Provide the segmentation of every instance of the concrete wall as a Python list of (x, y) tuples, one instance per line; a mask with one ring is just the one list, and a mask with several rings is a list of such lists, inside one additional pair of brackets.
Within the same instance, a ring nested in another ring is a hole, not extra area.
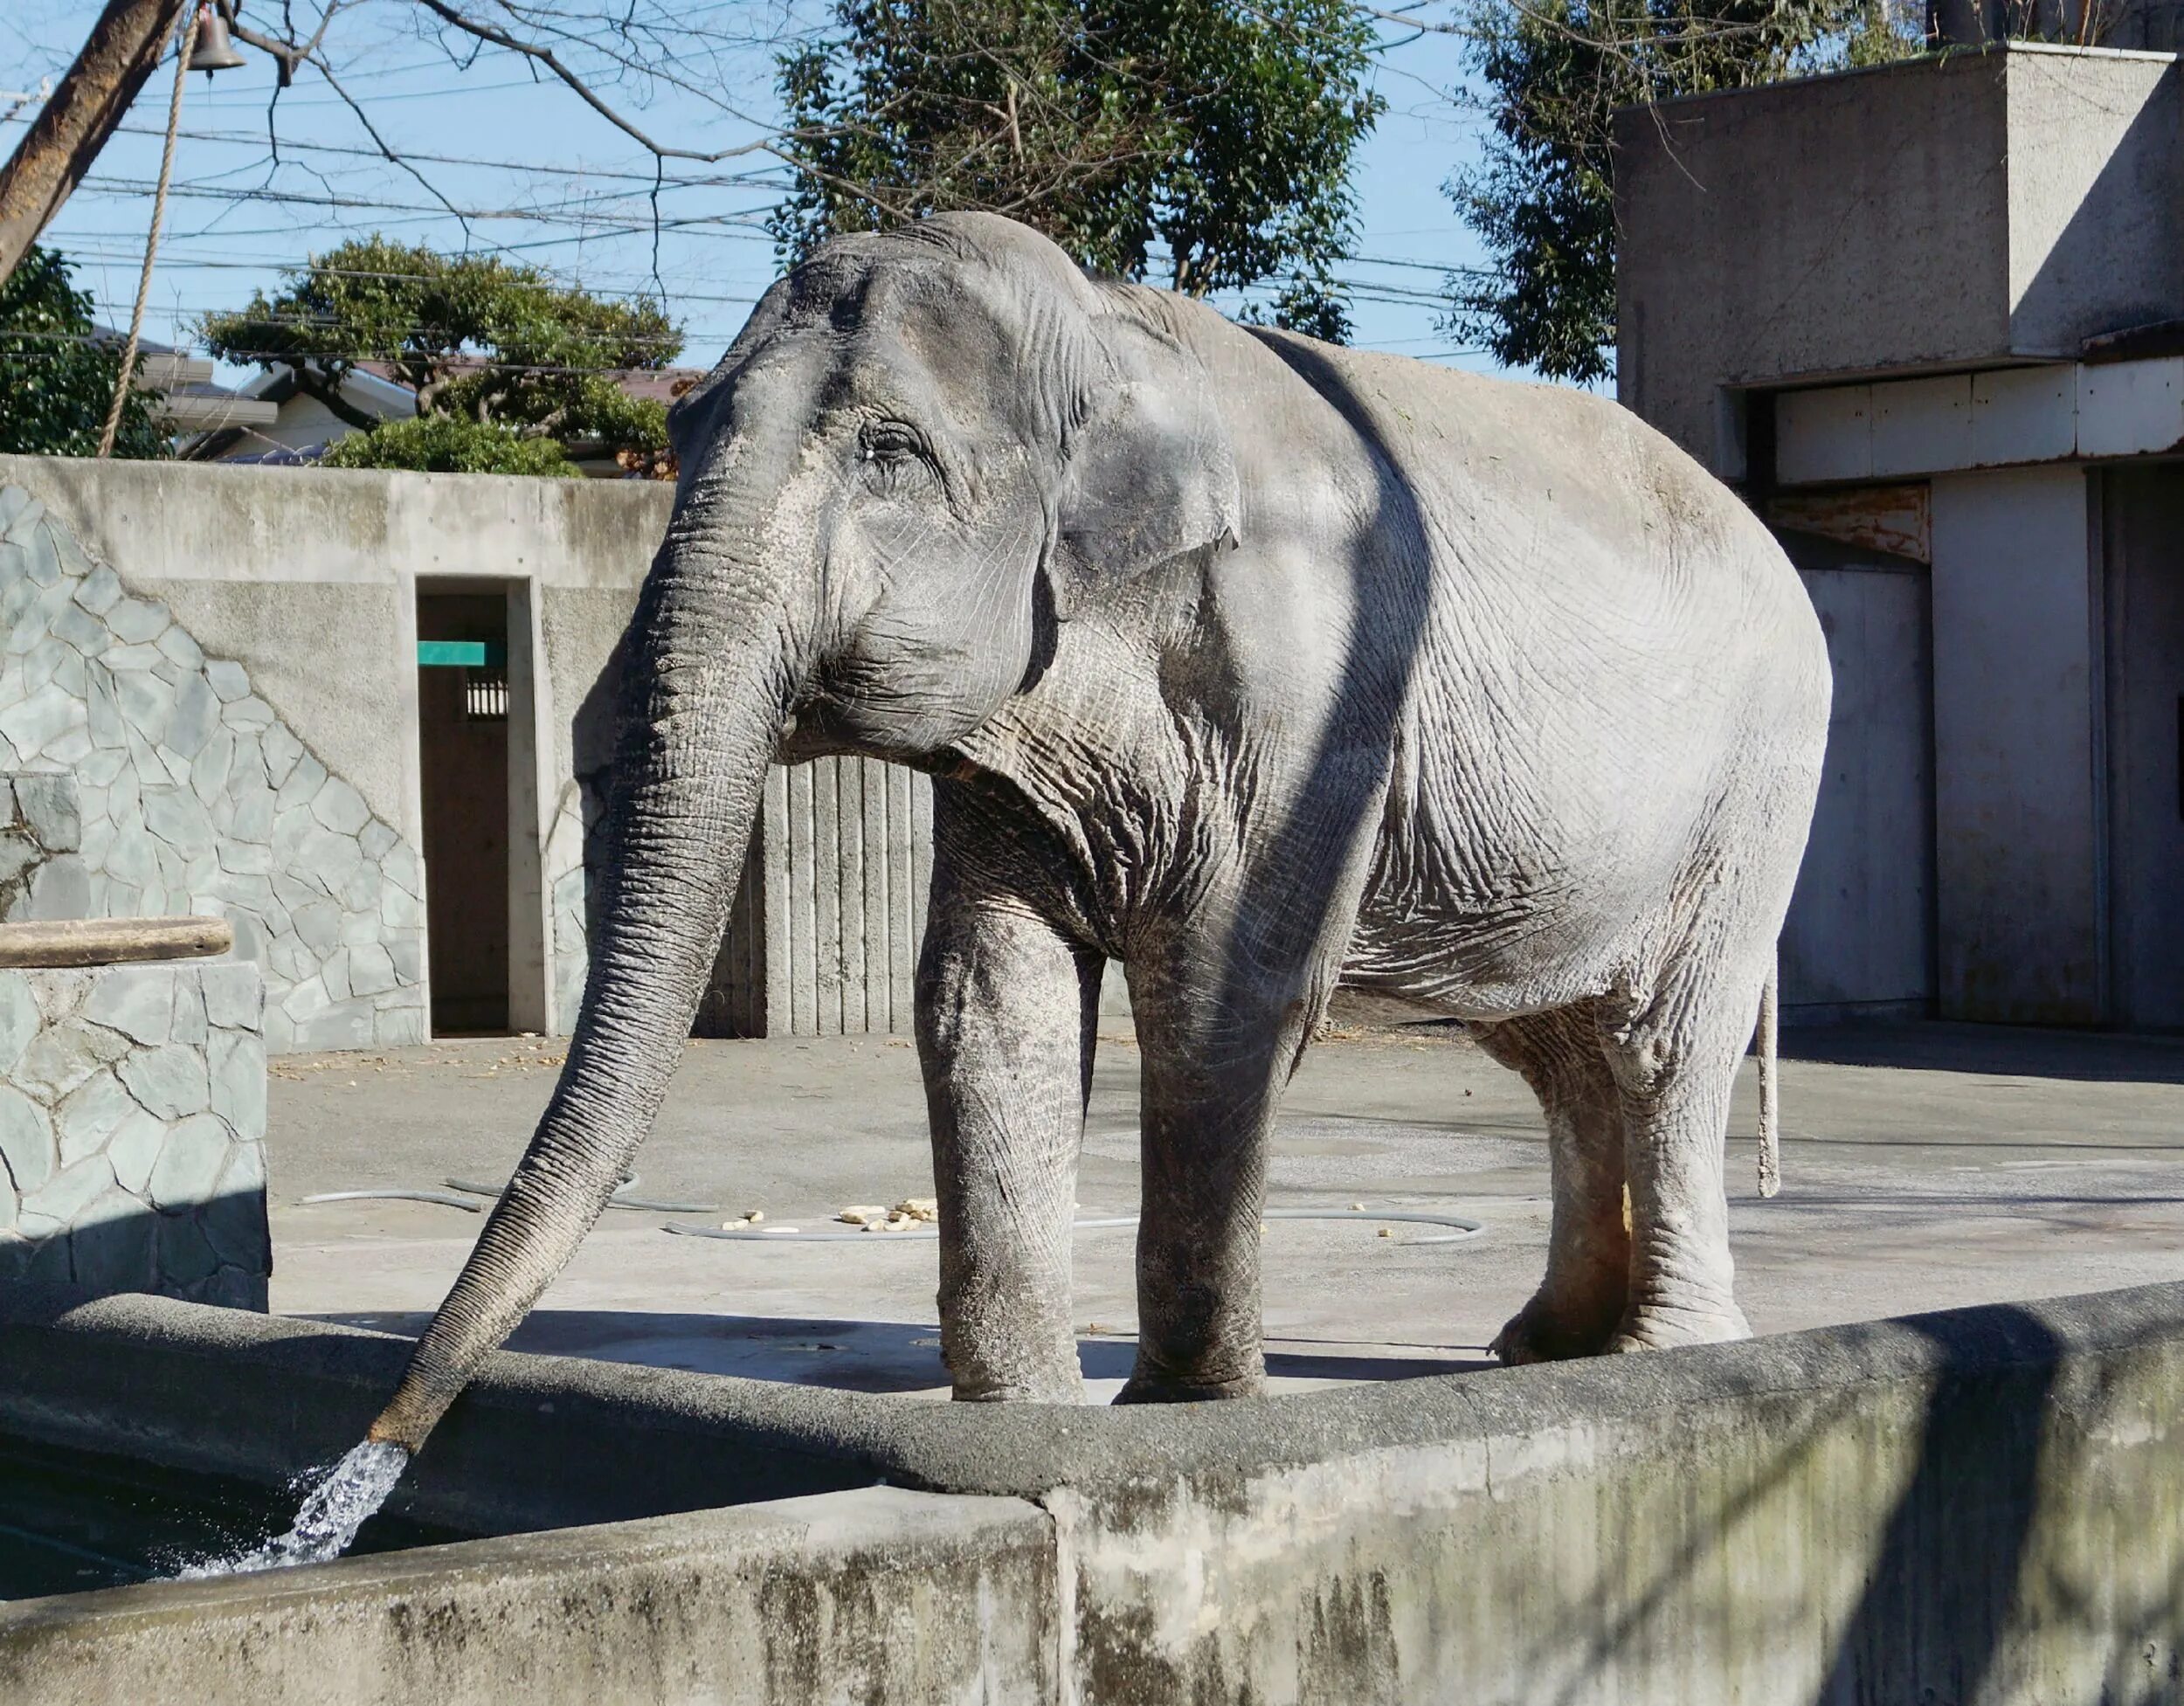
[(2073, 357), (2088, 337), (2175, 318), (2184, 310), (2184, 80), (2171, 54), (2051, 49), (2007, 52), (2009, 353), (2019, 356)]
[(266, 1056), (260, 1033), (262, 989), (251, 964), (174, 962), (66, 970), (0, 970), (0, 1281), (61, 1281), (98, 1293), (146, 1291), (262, 1310), (272, 1260), (265, 1198)]
[(371, 1706), (735, 1702), (1032, 1703), (1057, 1698), (1054, 1564), (1048, 1528), (1035, 1509), (1015, 1501), (872, 1490), (467, 1546), (460, 1575), (430, 1551), (362, 1558), (327, 1567), (270, 1598), (261, 1579), (237, 1578), (82, 1596), (60, 1617), (0, 1609), (0, 1696), (100, 1706), (191, 1699), (241, 1706), (259, 1703), (371, 1703)]
[[(659, 484), (0, 458), (0, 619), (30, 611), (6, 641), (28, 673), (0, 661), (0, 735), (24, 732), (0, 768), (57, 769), (76, 776), (85, 799), (84, 888), (65, 869), (36, 881), (58, 886), (45, 915), (156, 909), (225, 914), (266, 979), (266, 1042), (274, 1052), (422, 1041), (429, 977), (417, 639), (418, 588), (505, 597), (510, 690), (507, 946), (511, 1028), (564, 1033), (575, 1022), (588, 965), (589, 911), (612, 769), (622, 638), (672, 506), (673, 490)], [(931, 791), (926, 777), (865, 760), (828, 760), (771, 774), (750, 871), (701, 1023), (716, 1035), (905, 1032), (930, 865)], [(124, 729), (109, 751), (100, 693), (140, 662), (155, 681), (119, 701)], [(158, 644), (90, 632), (110, 600), (135, 630), (158, 626)], [(51, 625), (62, 622), (111, 658), (86, 661)], [(214, 730), (200, 742), (195, 720), (205, 703), (210, 689)], [(458, 892), (449, 904), (501, 903)]]
[(1614, 138), (1619, 251), (1618, 390), (1623, 401), (1724, 477), (1742, 477), (1744, 448), (1731, 397), (1744, 388), (1891, 370), (1980, 367), (2033, 356), (2074, 356), (2085, 337), (2184, 314), (2184, 158), (2179, 149), (2180, 75), (2170, 58), (2013, 44), (2011, 47), (1664, 103), (1619, 114)]
[[(652, 1513), (678, 1489), (692, 1506), (771, 1492), (781, 1504), (317, 1566), (264, 1583), (167, 1584), (0, 1607), (0, 1694), (80, 1699), (272, 1698), (305, 1677), (321, 1701), (887, 1700), (1617, 1703), (1621, 1703), (2184, 1701), (2184, 1287), (1960, 1311), (1678, 1351), (1165, 1410), (946, 1406), (610, 1365), (496, 1357), (397, 1493), (411, 1513), (439, 1521)], [(399, 1341), (128, 1299), (79, 1308), (38, 1293), (0, 1296), (0, 1433), (268, 1482), (353, 1440), (401, 1366)]]

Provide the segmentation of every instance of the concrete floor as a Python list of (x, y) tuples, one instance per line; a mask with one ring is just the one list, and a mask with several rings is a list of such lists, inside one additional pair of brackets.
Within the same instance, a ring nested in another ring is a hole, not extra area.
[[(1731, 1142), (1731, 1221), (1743, 1304), (1760, 1333), (1977, 1302), (2037, 1297), (2184, 1277), (2184, 1042), (1930, 1025), (1794, 1033), (1784, 1067), (1785, 1188), (1766, 1203), (1753, 1187), (1752, 1065), (1739, 1090)], [(670, 1236), (660, 1228), (763, 1209), (771, 1226), (825, 1230), (840, 1206), (931, 1193), (916, 1054), (903, 1039), (869, 1039), (693, 1043), (639, 1168), (639, 1196), (719, 1204), (722, 1214), (612, 1212), (512, 1343), (520, 1348), (886, 1392), (940, 1394), (932, 1243), (875, 1233), (849, 1243), (736, 1243)], [(1287, 1098), (1271, 1165), (1273, 1206), (1335, 1210), (1337, 1221), (1273, 1221), (1265, 1238), (1269, 1369), (1284, 1387), (1464, 1369), (1538, 1281), (1549, 1212), (1545, 1136), (1528, 1091), (1461, 1037), (1414, 1030), (1343, 1033), (1313, 1048)], [(274, 1061), (269, 1139), (276, 1310), (414, 1333), (450, 1283), (481, 1221), (457, 1209), (407, 1202), (300, 1203), (318, 1191), (506, 1178), (552, 1087), (561, 1044), (509, 1039)], [(1134, 1046), (1123, 1029), (1103, 1037), (1078, 1196), (1086, 1217), (1129, 1213), (1137, 1203)], [(1134, 1318), (1130, 1233), (1099, 1230), (1078, 1237), (1076, 1310), (1092, 1393), (1110, 1395), (1129, 1369)], [(1401, 1208), (1468, 1216), (1488, 1228), (1468, 1243), (1427, 1243), (1435, 1229), (1374, 1218)]]

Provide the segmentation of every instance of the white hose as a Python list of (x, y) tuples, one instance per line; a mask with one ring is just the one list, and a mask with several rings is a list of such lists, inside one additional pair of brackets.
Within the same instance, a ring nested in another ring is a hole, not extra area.
[[(1406, 1240), (1406, 1247), (1458, 1243), (1481, 1236), (1486, 1229), (1484, 1224), (1460, 1217), (1420, 1212), (1277, 1208), (1262, 1211), (1261, 1219), (1400, 1222), (1431, 1225), (1455, 1229), (1445, 1233)], [(677, 1234), (731, 1241), (808, 1242), (860, 1240), (878, 1244), (937, 1239), (937, 1229), (929, 1226), (896, 1232), (856, 1230), (805, 1232), (793, 1228), (739, 1227), (735, 1229), (669, 1224), (662, 1230)], [(1073, 1233), (1137, 1226), (1139, 1216), (1134, 1215), (1082, 1219), (1073, 1222)]]
[[(1397, 1222), (1433, 1226), (1451, 1229), (1442, 1233), (1406, 1240), (1406, 1247), (1451, 1244), (1474, 1240), (1486, 1231), (1484, 1224), (1462, 1217), (1415, 1211), (1384, 1211), (1271, 1208), (1261, 1212), (1261, 1220), (1311, 1220)], [(732, 1228), (671, 1224), (661, 1228), (670, 1233), (729, 1241), (804, 1242), (854, 1241), (897, 1242), (936, 1240), (938, 1229), (930, 1226), (894, 1232), (872, 1229), (805, 1232), (791, 1227), (742, 1226)], [(446, 1191), (395, 1188), (352, 1190), (317, 1193), (299, 1199), (305, 1205), (354, 1200), (408, 1200), (454, 1207), (471, 1212), (481, 1212), (485, 1200), (497, 1200), (503, 1188), (450, 1178)], [(718, 1212), (717, 1205), (639, 1199), (626, 1195), (639, 1181), (633, 1173), (619, 1184), (608, 1207), (674, 1214)], [(1085, 1219), (1072, 1222), (1073, 1233), (1137, 1226), (1138, 1215)]]
[(482, 1212), (486, 1204), (450, 1191), (397, 1188), (339, 1191), (313, 1194), (298, 1200), (304, 1205), (356, 1200), (397, 1200), (416, 1201), (456, 1208), (474, 1213)]
[[(299, 1199), (305, 1205), (354, 1200), (409, 1200), (454, 1207), (480, 1213), (486, 1204), (471, 1198), (498, 1201), (506, 1186), (450, 1178), (443, 1181), (446, 1190), (425, 1190), (397, 1187), (350, 1190), (319, 1193)], [(719, 1205), (638, 1198), (627, 1194), (639, 1184), (639, 1177), (633, 1173), (625, 1178), (617, 1186), (607, 1205), (608, 1208), (653, 1212), (685, 1213), (718, 1213)]]

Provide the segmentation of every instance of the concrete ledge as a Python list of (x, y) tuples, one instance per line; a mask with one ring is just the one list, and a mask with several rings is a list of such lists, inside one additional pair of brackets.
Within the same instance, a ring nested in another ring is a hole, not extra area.
[(266, 1578), (169, 1583), (32, 1602), (0, 1611), (0, 1698), (97, 1706), (193, 1700), (237, 1706), (278, 1702), (568, 1706), (640, 1701), (1040, 1701), (1055, 1697), (1056, 1609), (1050, 1526), (1033, 1507), (1007, 1501), (871, 1491), (363, 1558)]
[[(460, 1526), (562, 1521), (888, 1482), (1036, 1503), (1050, 1525), (1062, 1699), (1765, 1702), (2184, 1700), (2184, 1461), (2173, 1435), (2184, 1410), (2184, 1287), (2158, 1287), (1792, 1335), (1735, 1345), (1170, 1410), (949, 1407), (668, 1371), (501, 1356), (448, 1419), (402, 1495), (411, 1514)], [(0, 1299), (0, 1431), (266, 1480), (347, 1447), (397, 1374), (403, 1342), (136, 1298), (79, 1306), (53, 1294)], [(84, 1599), (0, 1611), (0, 1653), (24, 1619), (59, 1617)], [(418, 1569), (465, 1551), (417, 1553)]]

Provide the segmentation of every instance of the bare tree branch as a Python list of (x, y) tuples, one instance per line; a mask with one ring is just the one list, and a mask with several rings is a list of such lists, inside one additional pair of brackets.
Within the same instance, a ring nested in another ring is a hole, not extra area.
[(695, 150), (674, 147), (660, 142), (616, 109), (549, 48), (522, 38), (487, 21), (472, 17), (445, 0), (412, 0), (417, 4), (453, 27), (482, 41), (522, 56), (545, 68), (603, 119), (661, 159), (681, 159), (712, 164), (729, 158), (775, 151), (771, 138), (715, 151)]

